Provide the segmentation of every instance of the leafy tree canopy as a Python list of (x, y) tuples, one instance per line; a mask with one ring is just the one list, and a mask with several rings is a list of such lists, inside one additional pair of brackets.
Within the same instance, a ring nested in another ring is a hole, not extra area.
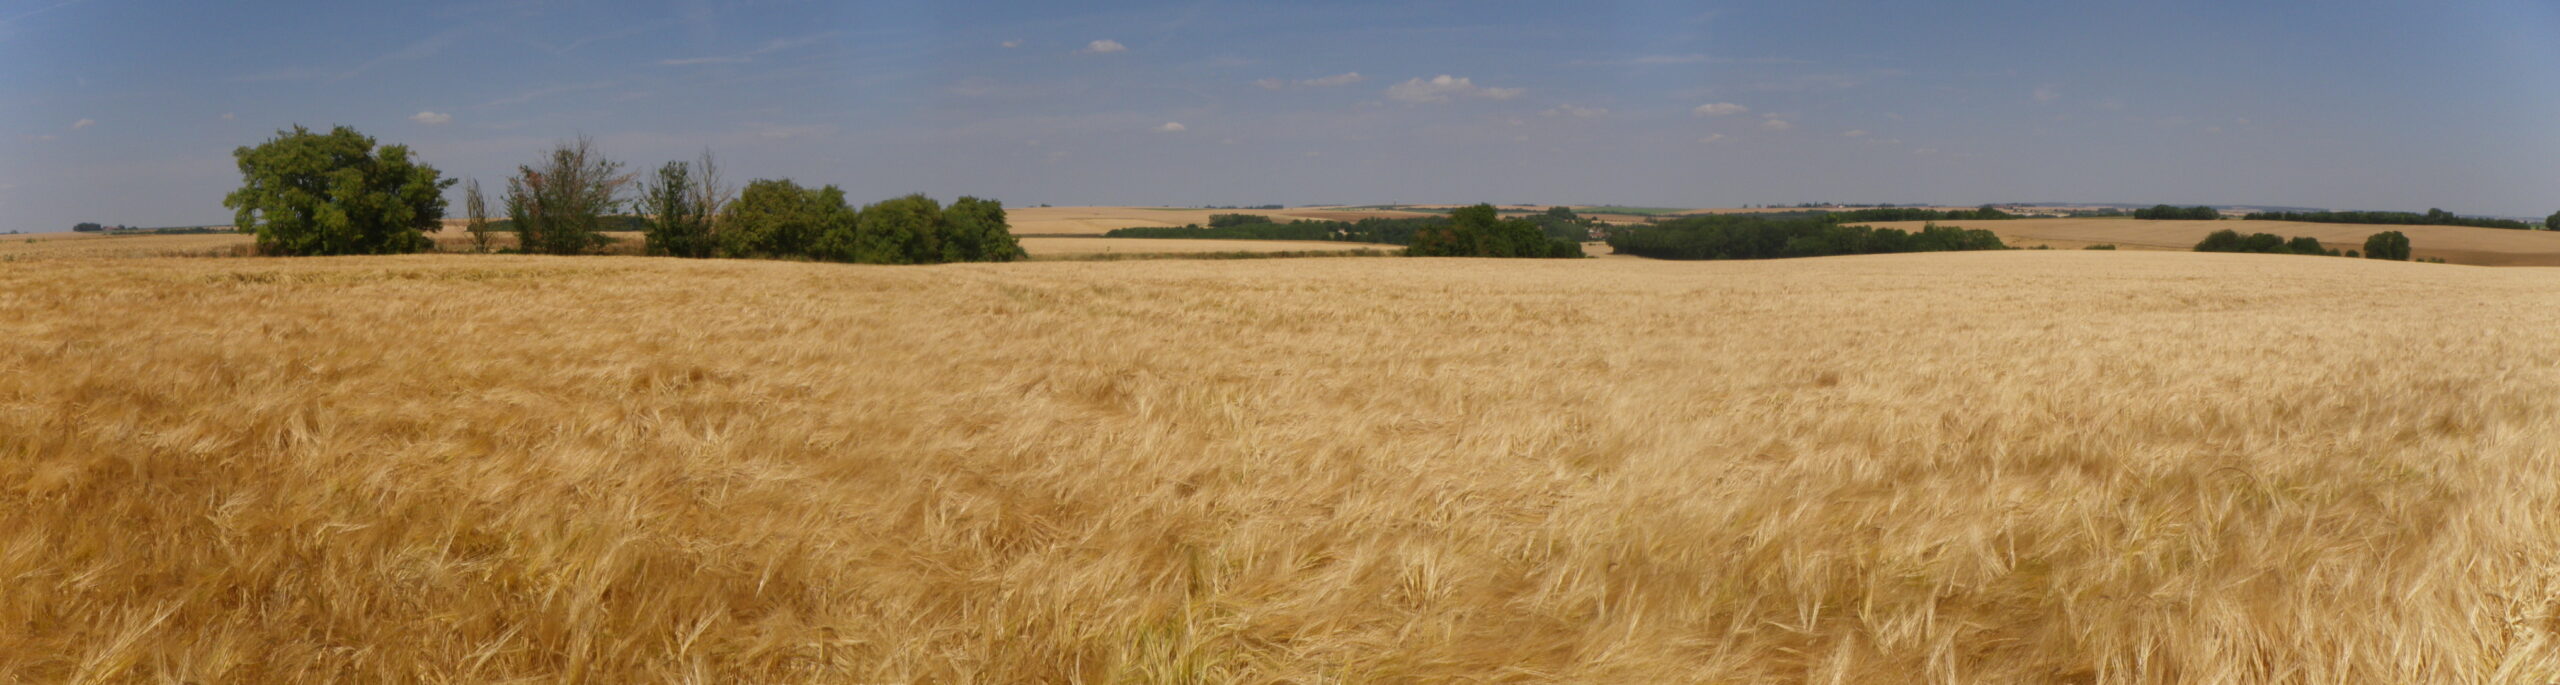
[(441, 178), (435, 168), (413, 161), (408, 147), (400, 145), (376, 146), (376, 141), (342, 125), (323, 135), (299, 126), (257, 146), (237, 148), (234, 155), (245, 182), (224, 200), (225, 206), (234, 210), (237, 230), (254, 233), (261, 252), (282, 255), (328, 255), (404, 253), (427, 249), (432, 243), (423, 233), (437, 229), (446, 209), (442, 191), (456, 181)]

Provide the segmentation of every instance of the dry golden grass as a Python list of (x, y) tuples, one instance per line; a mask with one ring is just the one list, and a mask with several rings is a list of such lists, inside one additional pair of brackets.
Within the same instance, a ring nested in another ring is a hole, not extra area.
[[(2107, 242), (2128, 249), (2159, 249), (2188, 250), (2213, 231), (2228, 229), (2244, 233), (2270, 233), (2288, 237), (2311, 236), (2334, 248), (2361, 250), (2367, 237), (2379, 232), (2397, 230), (2409, 236), (2416, 258), (2438, 257), (2457, 264), (2504, 266), (2560, 266), (2560, 232), (2512, 230), (2451, 226), (2396, 226), (2241, 220), (2207, 221), (2166, 221), (2096, 218), (2032, 219), (1972, 222), (1944, 221), (1937, 223), (1992, 230), (2013, 245), (2049, 244), (2059, 248)], [(1927, 222), (1882, 222), (1869, 225), (1916, 230)]]
[(2560, 273), (2244, 254), (2001, 252), (1725, 263), (1367, 259), (849, 266), (804, 263), (448, 255), (313, 259), (40, 259), (0, 267), (0, 682), (552, 682), (2548, 682), (2560, 669)]

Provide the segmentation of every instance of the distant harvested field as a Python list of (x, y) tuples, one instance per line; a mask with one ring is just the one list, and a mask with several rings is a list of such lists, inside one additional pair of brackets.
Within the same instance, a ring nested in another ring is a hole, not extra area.
[(1027, 237), (1018, 239), (1032, 259), (1060, 256), (1107, 254), (1127, 254), (1132, 255), (1193, 253), (1353, 251), (1361, 250), (1402, 251), (1402, 246), (1364, 243), (1318, 241), (1157, 239), (1120, 238)]
[(866, 266), (766, 261), (451, 255), (282, 259), (54, 258), (0, 268), (0, 682), (410, 682), (2547, 683), (2560, 675), (2560, 272), (2263, 255), (2008, 251), (1761, 261), (1338, 259)]
[[(2503, 266), (2560, 266), (2560, 232), (2512, 230), (2445, 226), (2400, 226), (2235, 220), (2213, 221), (2164, 221), (2106, 218), (1992, 220), (1938, 222), (1993, 231), (2014, 245), (2027, 246), (2050, 243), (2057, 247), (2075, 247), (2086, 244), (2111, 243), (2129, 249), (2189, 250), (2211, 232), (2228, 229), (2244, 233), (2270, 233), (2288, 237), (2311, 236), (2334, 248), (2361, 250), (2367, 237), (2380, 232), (2397, 230), (2409, 236), (2417, 258), (2439, 257), (2456, 264)], [(1927, 222), (1883, 222), (1870, 225), (1916, 230)]]
[(0, 236), (0, 262), (42, 259), (66, 259), (245, 256), (254, 242), (253, 236), (243, 234), (129, 235), (57, 234)]
[(1372, 217), (1413, 217), (1430, 215), (1417, 212), (1385, 210), (1354, 210), (1327, 208), (1308, 208), (1281, 210), (1219, 210), (1136, 207), (1008, 207), (1008, 219), (1016, 235), (1100, 235), (1112, 229), (1135, 227), (1171, 227), (1189, 224), (1206, 224), (1212, 214), (1249, 214), (1271, 216), (1280, 221), (1299, 219), (1334, 220), (1348, 221)]

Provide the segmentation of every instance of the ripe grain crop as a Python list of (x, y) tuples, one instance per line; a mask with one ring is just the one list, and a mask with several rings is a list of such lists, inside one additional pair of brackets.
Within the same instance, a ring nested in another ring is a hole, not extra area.
[(779, 262), (453, 255), (292, 259), (54, 258), (0, 264), (0, 682), (550, 682), (2548, 682), (2560, 667), (2560, 272), (2277, 256), (2130, 252), (1998, 252), (1739, 262), (1343, 259), (856, 266)]
[[(2015, 246), (2047, 245), (2070, 250), (2092, 244), (2117, 244), (2136, 249), (2188, 250), (2215, 230), (2232, 230), (2242, 234), (2267, 233), (2288, 237), (2309, 236), (2339, 250), (2361, 250), (2367, 237), (2385, 231), (2399, 231), (2411, 238), (2416, 259), (2441, 258), (2456, 264), (2503, 266), (2560, 266), (2560, 232), (2515, 230), (2456, 226), (2415, 226), (2244, 220), (2199, 221), (2145, 220), (2118, 218), (2064, 218), (1938, 223), (1991, 230)], [(1867, 225), (1917, 230), (1928, 222), (1880, 222)]]

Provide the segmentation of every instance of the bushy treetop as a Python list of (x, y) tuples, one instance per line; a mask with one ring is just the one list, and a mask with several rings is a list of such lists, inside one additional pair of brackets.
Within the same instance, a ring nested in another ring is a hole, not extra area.
[(299, 126), (257, 146), (239, 148), (234, 152), (244, 185), (226, 197), (223, 204), (234, 211), (237, 230), (253, 233), (262, 252), (283, 255), (398, 254), (426, 249), (432, 243), (423, 233), (437, 229), (446, 209), (442, 191), (456, 181), (441, 178), (435, 168), (412, 160), (410, 150), (403, 145), (376, 146), (376, 140), (342, 125), (323, 135)]

